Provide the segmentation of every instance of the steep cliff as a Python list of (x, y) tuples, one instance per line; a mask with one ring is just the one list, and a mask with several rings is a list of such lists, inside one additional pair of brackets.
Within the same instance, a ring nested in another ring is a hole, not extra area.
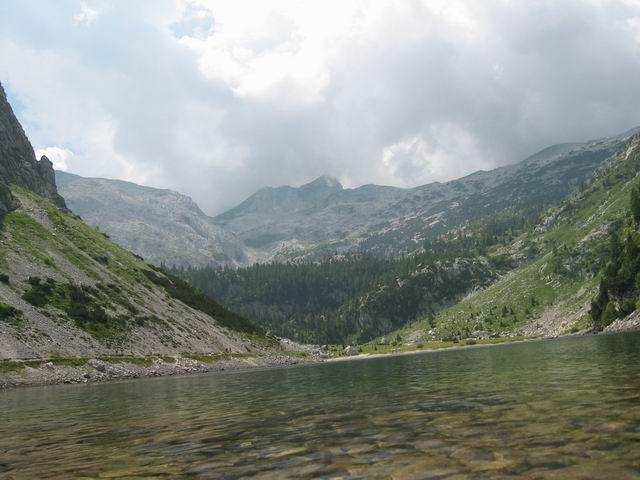
[(27, 189), (51, 201), (56, 205), (64, 207), (65, 203), (62, 197), (58, 194), (55, 182), (55, 176), (52, 164), (49, 159), (44, 156), (38, 161), (35, 155), (33, 148), (15, 115), (8, 101), (7, 96), (0, 83), (0, 214), (4, 214), (18, 207), (17, 199), (11, 195), (8, 187), (13, 184)]

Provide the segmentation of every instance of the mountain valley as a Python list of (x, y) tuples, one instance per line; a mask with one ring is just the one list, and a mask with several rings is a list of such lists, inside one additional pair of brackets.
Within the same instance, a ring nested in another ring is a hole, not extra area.
[[(270, 352), (269, 333), (312, 344), (367, 344), (385, 336), (412, 346), (429, 342), (547, 335), (589, 330), (595, 324), (589, 313), (607, 257), (606, 233), (624, 217), (625, 195), (632, 178), (639, 128), (611, 138), (552, 146), (516, 164), (450, 181), (407, 189), (370, 185), (345, 190), (338, 180), (325, 175), (301, 187), (264, 188), (234, 208), (215, 217), (208, 217), (190, 198), (175, 192), (114, 180), (82, 177), (64, 172), (54, 173), (46, 157), (39, 162), (6, 103), (6, 158), (27, 157), (39, 181), (7, 176), (4, 205), (5, 261), (4, 323), (11, 333), (0, 346), (6, 358), (81, 355), (174, 355), (181, 352), (214, 353), (248, 350)], [(589, 227), (576, 225), (575, 214), (590, 207)], [(595, 203), (612, 201), (616, 204), (599, 217), (592, 212)], [(246, 346), (245, 334), (266, 338)], [(222, 326), (207, 325), (207, 312)], [(609, 312), (605, 328), (620, 315)], [(25, 323), (32, 325), (28, 336), (21, 333)], [(136, 254), (112, 246), (110, 239)], [(165, 295), (178, 296), (166, 305)], [(80, 217), (99, 230), (87, 228)], [(624, 175), (609, 172), (626, 169)]]
[[(592, 242), (580, 243), (573, 229), (569, 240), (557, 240), (557, 223), (567, 218), (568, 203), (572, 212), (577, 208), (576, 195), (582, 195), (580, 202), (604, 200), (591, 192), (600, 177), (620, 163), (620, 152), (628, 151), (640, 131), (637, 127), (616, 137), (552, 146), (518, 163), (487, 172), (479, 172), (455, 181), (406, 189), (370, 185), (347, 190), (334, 178), (324, 176), (300, 187), (264, 188), (231, 210), (210, 219), (190, 199), (176, 193), (113, 180), (87, 179), (58, 171), (60, 190), (71, 208), (126, 247), (162, 265), (226, 307), (257, 322), (266, 331), (303, 342), (331, 344), (361, 343), (386, 336), (408, 339), (409, 343), (498, 336), (533, 336), (565, 333), (590, 329), (589, 305), (597, 289), (598, 276), (606, 261), (606, 248), (601, 244), (608, 224), (616, 219), (593, 217)], [(588, 247), (591, 268), (579, 274), (572, 266), (558, 267), (560, 252), (573, 252)], [(611, 195), (627, 189), (614, 174), (605, 190)], [(481, 301), (480, 306), (461, 321), (460, 310)], [(616, 217), (623, 215), (619, 209), (606, 209)], [(470, 318), (479, 319), (470, 327)], [(555, 266), (549, 267), (551, 255)]]
[[(515, 208), (505, 209), (484, 221), (469, 223), (462, 229), (455, 229), (433, 240), (427, 240), (409, 254), (382, 258), (370, 254), (337, 255), (313, 262), (258, 265), (244, 269), (182, 268), (173, 271), (230, 308), (249, 316), (271, 331), (303, 341), (337, 343), (365, 343), (384, 336), (413, 345), (436, 341), (480, 340), (495, 337), (532, 337), (602, 329), (634, 312), (638, 293), (632, 283), (608, 310), (605, 321), (592, 315), (592, 305), (603, 272), (609, 271), (610, 239), (625, 223), (640, 167), (640, 134), (625, 138), (616, 152), (598, 167), (590, 177), (566, 198), (554, 203), (530, 204), (530, 210)], [(634, 257), (632, 246), (618, 268), (625, 268)], [(607, 306), (608, 294), (600, 294), (603, 313)]]

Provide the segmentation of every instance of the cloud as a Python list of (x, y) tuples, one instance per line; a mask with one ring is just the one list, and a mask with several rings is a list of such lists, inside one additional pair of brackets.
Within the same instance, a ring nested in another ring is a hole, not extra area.
[(70, 150), (58, 147), (45, 147), (47, 148), (38, 149), (34, 152), (39, 160), (42, 156), (46, 156), (53, 164), (54, 169), (58, 170), (67, 171), (69, 170), (68, 164), (69, 160), (74, 156), (73, 152)]
[(232, 206), (263, 185), (300, 184), (326, 172), (348, 185), (375, 183), (408, 186), (455, 178), (475, 171), (514, 162), (553, 143), (582, 140), (618, 133), (640, 123), (640, 4), (635, 0), (585, 0), (518, 2), (499, 0), (418, 0), (407, 2), (350, 0), (318, 2), (297, 0), (158, 0), (151, 4), (141, 0), (112, 3), (23, 1), (0, 4), (0, 79), (20, 105), (19, 116), (36, 148), (58, 146), (74, 153), (65, 159), (69, 170), (84, 175), (122, 178), (154, 186), (172, 188), (191, 195), (210, 214)]
[(397, 178), (404, 184), (419, 184), (431, 181), (445, 181), (456, 177), (462, 172), (474, 171), (491, 168), (493, 162), (484, 156), (476, 138), (470, 133), (453, 124), (434, 125), (424, 134), (415, 136), (384, 147), (382, 155), (382, 174), (387, 178)]
[(73, 20), (76, 25), (88, 25), (92, 23), (98, 16), (100, 12), (97, 10), (87, 5), (86, 3), (82, 2), (80, 5), (80, 10), (77, 14), (73, 16)]

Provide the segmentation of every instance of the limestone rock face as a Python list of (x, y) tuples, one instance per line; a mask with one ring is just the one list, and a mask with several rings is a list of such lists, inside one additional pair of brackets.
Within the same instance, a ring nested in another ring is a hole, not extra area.
[(36, 158), (33, 148), (7, 100), (6, 93), (0, 83), (0, 181), (5, 187), (0, 189), (0, 211), (5, 213), (16, 208), (18, 204), (6, 187), (12, 183), (32, 191), (50, 200), (60, 207), (65, 207), (65, 203), (62, 197), (58, 194), (55, 182), (55, 176), (52, 164), (45, 156), (39, 162)]

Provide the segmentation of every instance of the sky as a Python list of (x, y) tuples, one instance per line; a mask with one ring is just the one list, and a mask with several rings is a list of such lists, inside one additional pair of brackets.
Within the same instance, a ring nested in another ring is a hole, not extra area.
[(372, 183), (407, 187), (453, 179), (473, 172), (515, 162), (551, 144), (615, 135), (640, 124), (640, 0), (336, 0), (55, 0), (1, 0), (0, 5), (0, 79), (38, 155), (46, 154), (58, 168), (85, 176), (116, 178), (156, 187), (173, 189), (192, 197), (210, 215), (231, 208), (262, 186), (301, 185), (323, 174), (337, 177), (347, 188)]

